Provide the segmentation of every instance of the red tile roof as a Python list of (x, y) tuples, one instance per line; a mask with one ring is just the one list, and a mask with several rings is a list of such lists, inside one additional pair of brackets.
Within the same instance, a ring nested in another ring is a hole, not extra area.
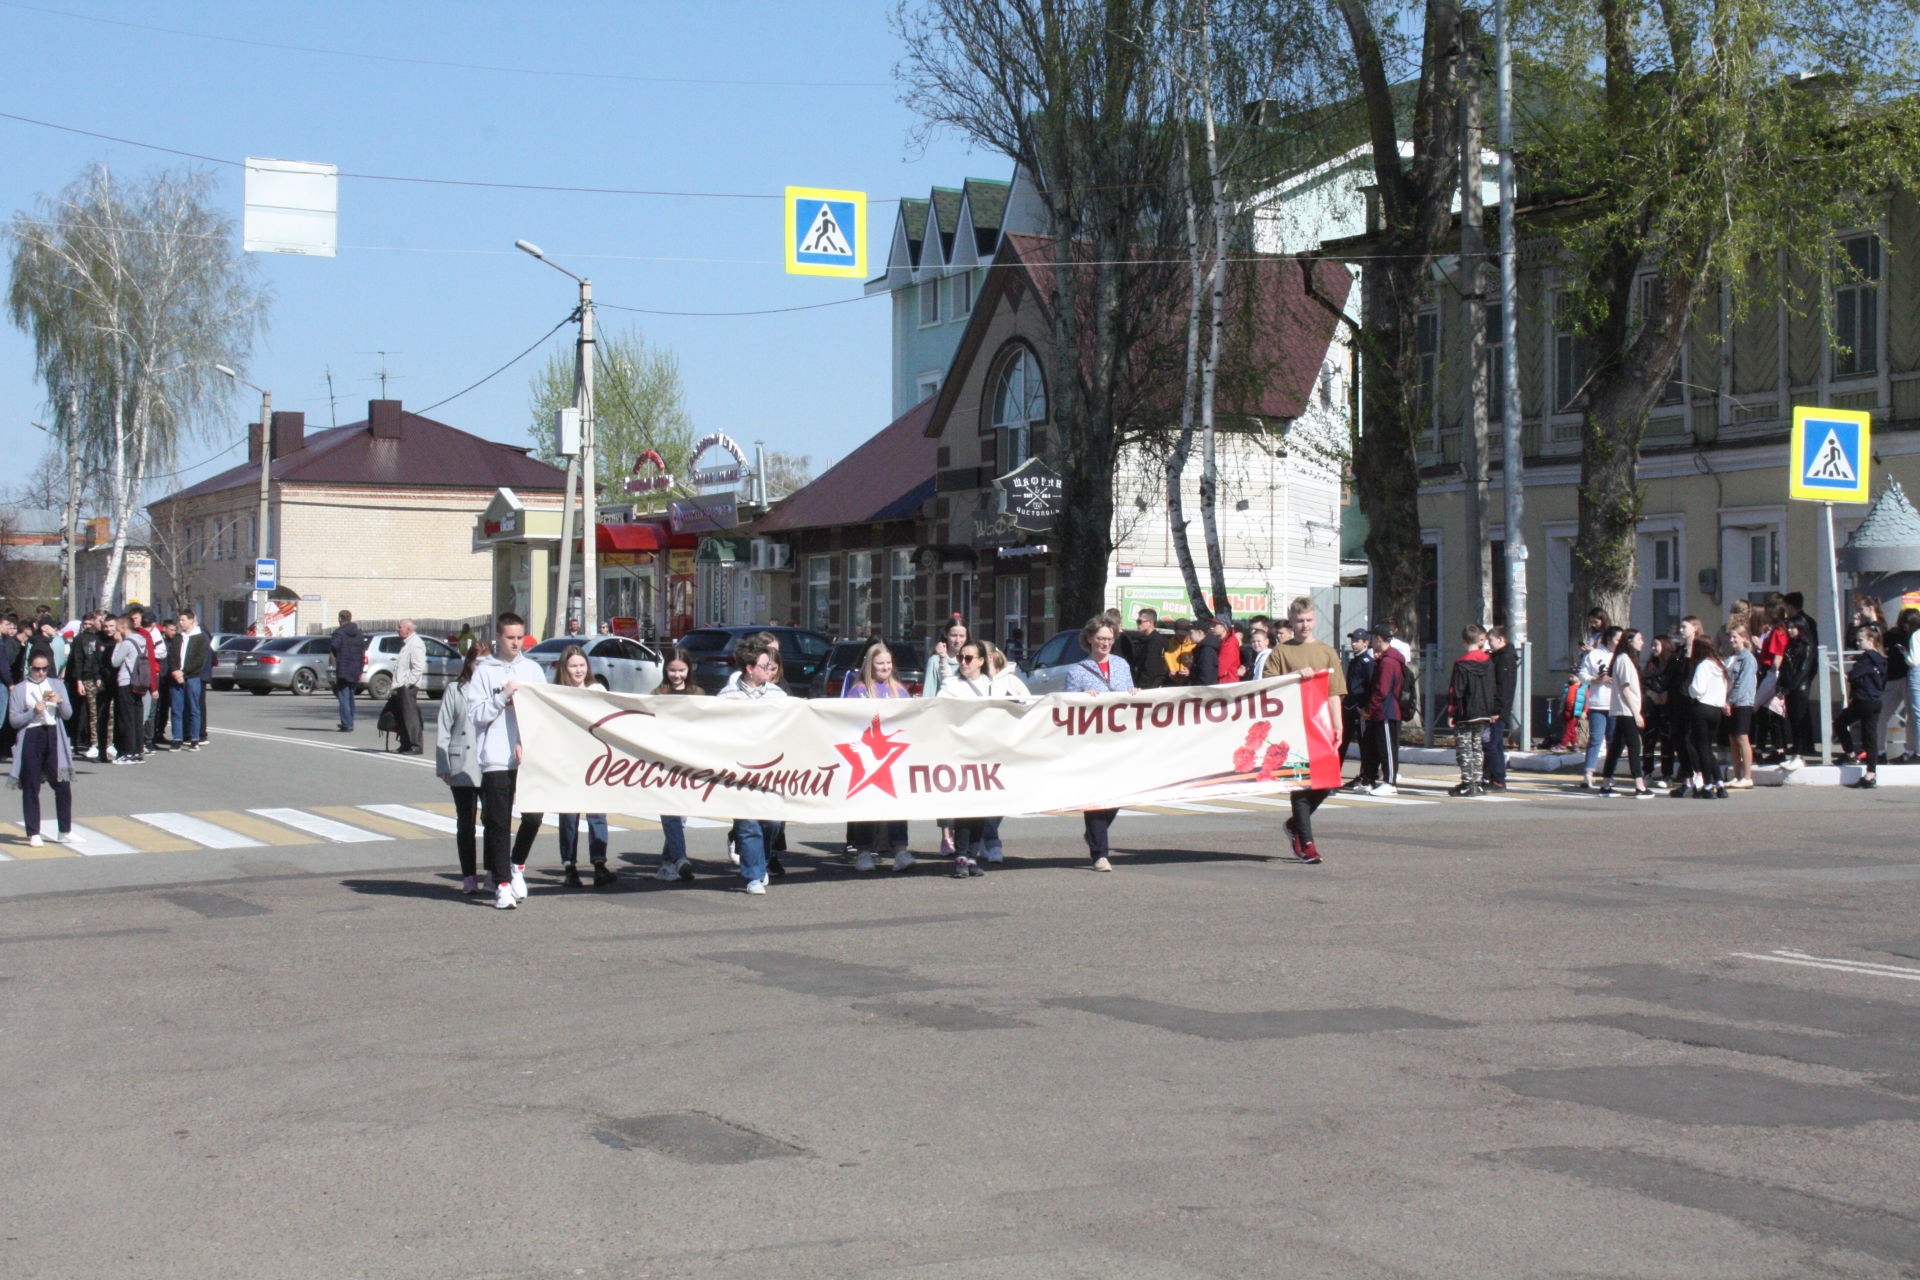
[(910, 517), (904, 501), (920, 488), (930, 489), (937, 463), (938, 442), (924, 433), (933, 411), (934, 399), (929, 397), (891, 423), (806, 486), (785, 498), (750, 526), (749, 533), (763, 534)]
[[(308, 434), (303, 447), (272, 460), (271, 477), (275, 483), (478, 490), (490, 491), (503, 487), (528, 492), (561, 491), (565, 472), (529, 456), (529, 448), (488, 440), (430, 418), (402, 411), (398, 436), (376, 437), (368, 420)], [(243, 487), (258, 487), (259, 463), (248, 461), (160, 500), (166, 502)]]

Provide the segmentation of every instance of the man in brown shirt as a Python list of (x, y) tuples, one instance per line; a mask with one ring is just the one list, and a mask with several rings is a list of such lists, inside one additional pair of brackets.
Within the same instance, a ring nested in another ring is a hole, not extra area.
[[(1329, 671), (1329, 705), (1337, 707), (1347, 691), (1343, 667), (1339, 654), (1330, 646), (1313, 638), (1317, 611), (1310, 597), (1302, 596), (1292, 602), (1289, 613), (1292, 638), (1278, 645), (1268, 652), (1261, 676), (1270, 677), (1296, 672)], [(1294, 789), (1290, 798), (1292, 815), (1285, 823), (1293, 854), (1304, 863), (1319, 864), (1322, 859), (1312, 837), (1311, 816), (1331, 793), (1333, 788)], [(1340, 734), (1336, 728), (1331, 736), (1337, 742)]]

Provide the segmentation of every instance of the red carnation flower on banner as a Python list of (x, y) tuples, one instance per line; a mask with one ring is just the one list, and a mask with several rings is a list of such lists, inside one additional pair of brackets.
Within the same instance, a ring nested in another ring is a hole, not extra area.
[(1256, 756), (1256, 749), (1251, 746), (1243, 746), (1235, 751), (1232, 760), (1232, 768), (1235, 773), (1245, 773), (1253, 770)]
[(1251, 726), (1247, 735), (1246, 744), (1256, 748), (1265, 741), (1271, 731), (1271, 721), (1261, 720)]
[(1271, 723), (1267, 721), (1259, 721), (1250, 727), (1242, 746), (1234, 753), (1232, 760), (1234, 773), (1246, 773), (1254, 769), (1260, 746), (1271, 731)]
[(1288, 746), (1285, 741), (1268, 747), (1261, 765), (1258, 781), (1264, 782), (1273, 780), (1285, 766), (1288, 755)]

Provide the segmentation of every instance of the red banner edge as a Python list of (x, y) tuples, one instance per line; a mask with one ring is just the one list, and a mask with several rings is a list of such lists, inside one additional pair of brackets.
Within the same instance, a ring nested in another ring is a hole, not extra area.
[(1300, 693), (1309, 757), (1309, 786), (1315, 790), (1338, 789), (1342, 781), (1341, 755), (1329, 712), (1331, 672), (1323, 670), (1313, 673), (1301, 682)]

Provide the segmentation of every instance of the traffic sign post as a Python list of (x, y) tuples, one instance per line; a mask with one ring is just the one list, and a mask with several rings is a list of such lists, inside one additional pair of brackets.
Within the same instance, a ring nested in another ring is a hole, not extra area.
[(277, 559), (262, 558), (255, 561), (254, 590), (270, 592), (278, 587), (277, 569)]
[(785, 257), (787, 273), (796, 274), (864, 279), (867, 273), (867, 198), (864, 192), (787, 186), (784, 199)]
[(1824, 659), (1826, 652), (1832, 655), (1833, 674), (1844, 681), (1845, 638), (1833, 506), (1836, 502), (1864, 504), (1870, 501), (1871, 413), (1800, 405), (1794, 409), (1789, 457), (1789, 498), (1819, 501), (1823, 504), (1823, 559), (1831, 584), (1831, 629), (1828, 645), (1822, 646), (1822, 738), (1825, 757), (1831, 759), (1832, 745), (1831, 686)]

